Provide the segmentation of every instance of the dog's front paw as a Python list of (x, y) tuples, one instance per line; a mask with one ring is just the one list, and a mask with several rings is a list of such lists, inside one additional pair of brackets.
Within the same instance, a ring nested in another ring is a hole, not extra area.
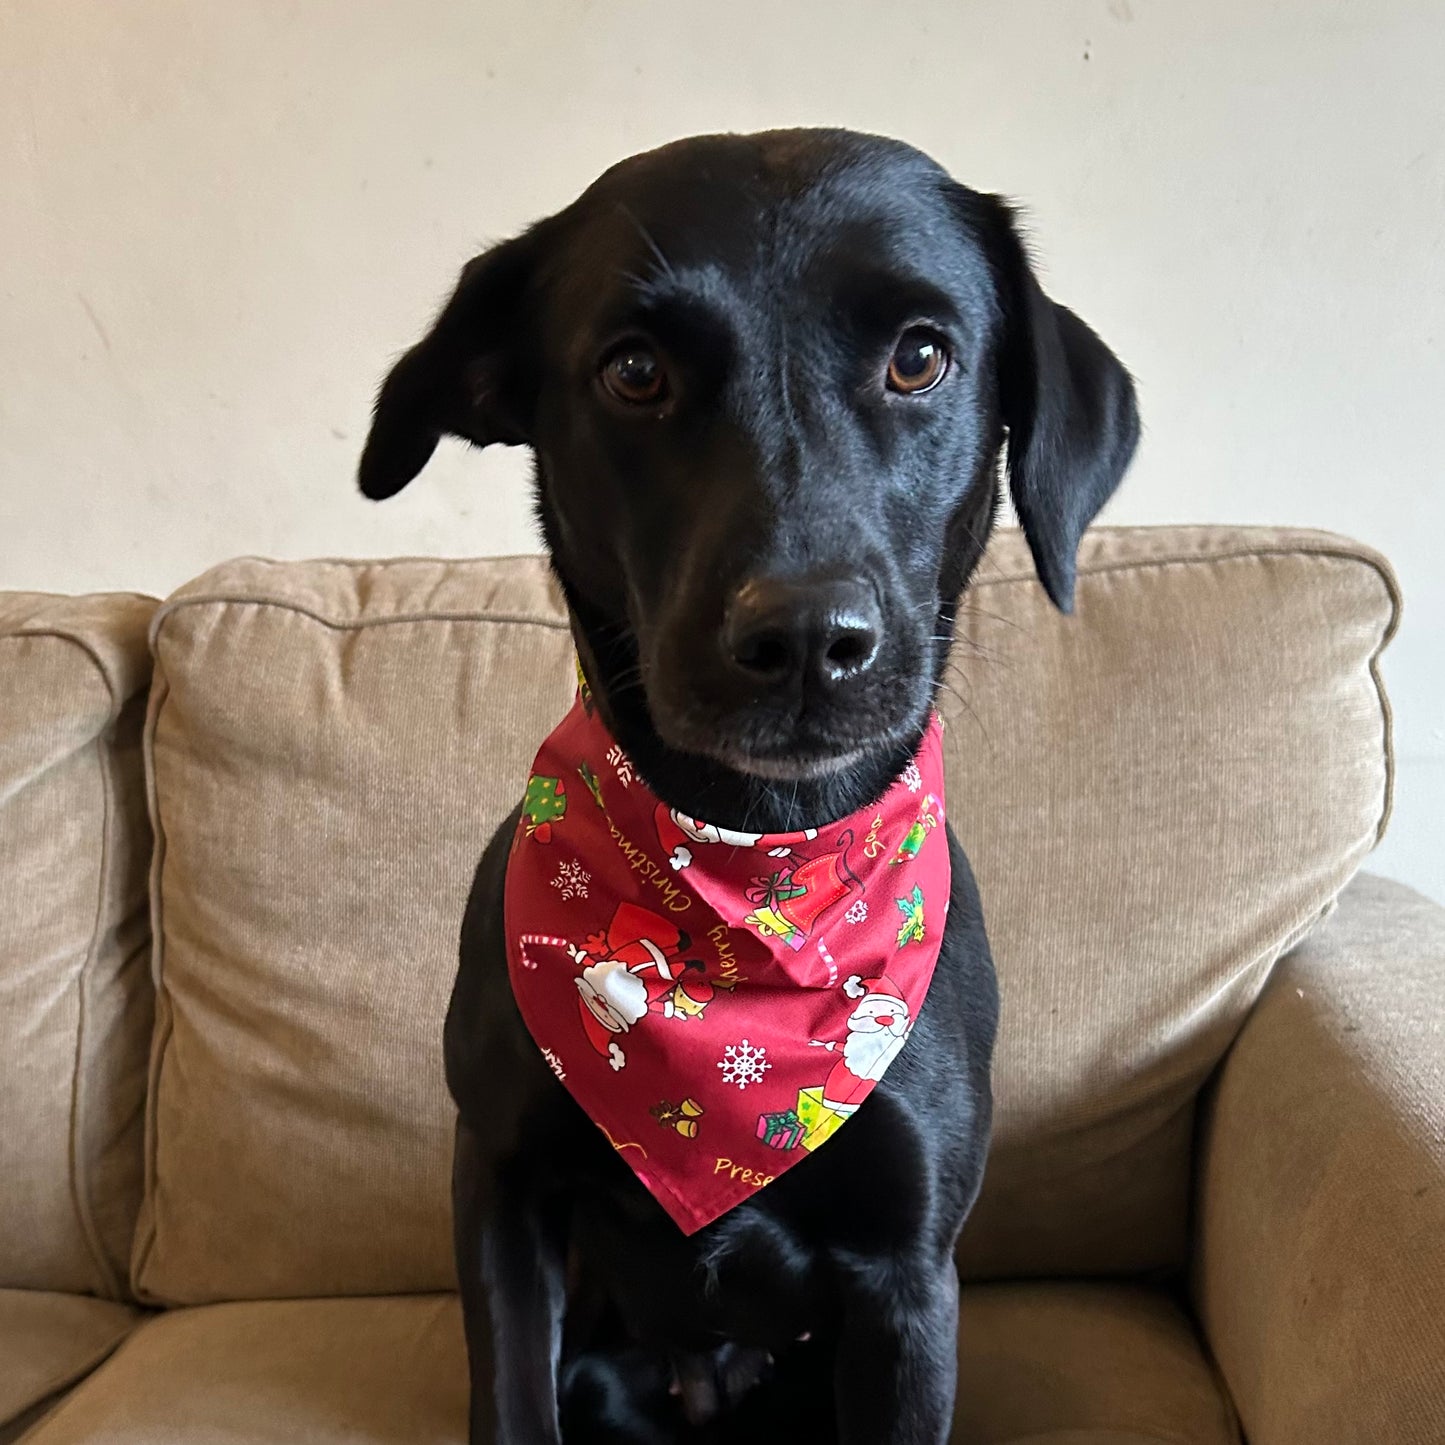
[(695, 1427), (707, 1424), (720, 1414), (735, 1407), (743, 1397), (771, 1374), (774, 1361), (771, 1353), (761, 1348), (740, 1346), (729, 1342), (710, 1352), (681, 1354), (673, 1357), (674, 1379), (670, 1393), (680, 1398), (684, 1414), (689, 1424)]

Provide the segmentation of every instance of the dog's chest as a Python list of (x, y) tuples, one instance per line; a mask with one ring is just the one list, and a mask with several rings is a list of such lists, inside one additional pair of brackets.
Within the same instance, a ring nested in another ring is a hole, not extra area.
[(672, 1348), (683, 1342), (700, 1349), (721, 1339), (775, 1350), (805, 1334), (827, 1334), (836, 1314), (842, 1261), (870, 1256), (880, 1249), (910, 1250), (933, 1228), (929, 1203), (942, 1194), (937, 1158), (929, 1155), (911, 1113), (883, 1092), (865, 1112), (802, 1167), (769, 1186), (757, 1203), (738, 1207), (696, 1235), (685, 1236), (669, 1222), (659, 1223), (631, 1180), (623, 1180), (578, 1243), (590, 1275), (601, 1282), (632, 1340)]
[(828, 1309), (828, 1262), (825, 1250), (810, 1246), (772, 1220), (746, 1218), (748, 1211), (738, 1210), (729, 1221), (726, 1239), (627, 1242), (614, 1253), (603, 1239), (595, 1240), (599, 1253), (606, 1248), (607, 1296), (622, 1322), (626, 1336), (639, 1343), (668, 1350), (710, 1348), (720, 1340), (775, 1349), (805, 1333), (817, 1330)]

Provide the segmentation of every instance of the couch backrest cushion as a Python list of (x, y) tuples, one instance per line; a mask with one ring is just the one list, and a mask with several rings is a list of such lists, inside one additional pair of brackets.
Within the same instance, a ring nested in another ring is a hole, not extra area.
[[(565, 611), (541, 561), (227, 564), (165, 603), (155, 630), (157, 677), (147, 735), (155, 814), (158, 1008), (144, 1206), (134, 1265), (141, 1295), (160, 1301), (433, 1289), (451, 1285), (448, 1190), (451, 1115), (441, 1075), (440, 1034), (470, 871), (489, 833), (518, 799), (537, 743), (570, 702), (573, 674)], [(1101, 531), (1085, 543), (1076, 618), (1051, 612), (1014, 533), (996, 540), (960, 621), (961, 641), (944, 698), (951, 815), (979, 874), (1003, 989), (996, 1151), (964, 1256), (971, 1273), (1143, 1271), (1182, 1259), (1193, 1100), (1277, 955), (1325, 909), (1378, 836), (1388, 797), (1387, 722), (1373, 664), (1395, 620), (1394, 585), (1377, 557), (1337, 538), (1266, 530)]]
[(144, 1090), (152, 1011), (147, 955), (146, 877), (150, 851), (140, 742), (149, 669), (146, 629), (156, 603), (133, 595), (62, 597), (0, 593), (0, 1286), (122, 1295), (140, 1192)]
[(451, 1283), (449, 1189), (452, 1118), (442, 1076), (440, 1041), (462, 912), (474, 866), (493, 828), (518, 799), (539, 740), (571, 702), (570, 632), (543, 565), (530, 558), (470, 563), (234, 563), (207, 574), (164, 605), (155, 631), (156, 673), (147, 741), (155, 795), (158, 1013), (149, 1130), (147, 1201), (137, 1239), (135, 1278), (144, 1296), (170, 1301), (435, 1289)]

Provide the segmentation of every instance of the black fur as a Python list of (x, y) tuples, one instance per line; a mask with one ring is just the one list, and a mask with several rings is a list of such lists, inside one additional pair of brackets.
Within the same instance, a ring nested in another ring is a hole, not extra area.
[[(1061, 609), (1071, 608), (1077, 541), (1128, 465), (1138, 431), (1132, 384), (1119, 362), (1079, 319), (1042, 295), (1003, 201), (959, 187), (928, 159), (900, 143), (835, 130), (688, 139), (613, 167), (571, 207), (471, 262), (431, 332), (399, 362), (382, 388), (360, 472), (368, 496), (393, 495), (424, 465), (442, 434), (533, 447), (540, 521), (602, 715), (655, 793), (685, 812), (734, 829), (788, 830), (842, 817), (875, 801), (918, 743), (946, 661), (956, 602), (980, 557), (999, 502), (998, 456), (1007, 436), (1009, 484), (1043, 583)], [(935, 981), (906, 1048), (860, 1112), (827, 1146), (694, 1237), (683, 1237), (551, 1074), (522, 1023), (508, 985), (500, 904), (514, 813), (481, 859), (468, 906), (445, 1042), (447, 1079), (459, 1111), (454, 1184), (456, 1247), (472, 1373), (472, 1442), (518, 1445), (712, 1441), (932, 1445), (949, 1438), (956, 1379), (956, 1238), (980, 1185), (989, 1133), (996, 987), (972, 871), (950, 831), (954, 891)], [(835, 578), (877, 602), (878, 652), (834, 687), (786, 676), (755, 685), (718, 638), (746, 583), (761, 577), (816, 588)], [(653, 407), (623, 406), (600, 385), (601, 368), (618, 341), (648, 345), (666, 370), (670, 392)], [(943, 338), (952, 365), (933, 391), (903, 396), (883, 383), (899, 333), (921, 324)]]

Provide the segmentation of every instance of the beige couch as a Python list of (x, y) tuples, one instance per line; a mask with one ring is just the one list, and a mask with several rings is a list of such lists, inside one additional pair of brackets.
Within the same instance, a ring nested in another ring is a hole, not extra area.
[[(572, 678), (565, 614), (539, 560), (227, 563), (158, 604), (135, 597), (0, 596), (0, 1422), (0, 1438), (45, 1445), (85, 1442), (460, 1441), (466, 1378), (448, 1239), (449, 1112), (439, 1033), (469, 872), (487, 836), (518, 794), (538, 739), (568, 705)], [(1399, 611), (1389, 567), (1365, 548), (1324, 534), (1252, 530), (1100, 530), (1085, 542), (1077, 617), (1052, 613), (1013, 534), (998, 538), (964, 609), (945, 712), (952, 815), (979, 875), (1003, 990), (996, 1147), (963, 1247), (962, 1378), (955, 1439), (973, 1445), (1218, 1445), (1438, 1445), (1445, 1440), (1445, 912), (1399, 886), (1354, 874), (1383, 829), (1390, 803), (1389, 715), (1375, 666)]]

